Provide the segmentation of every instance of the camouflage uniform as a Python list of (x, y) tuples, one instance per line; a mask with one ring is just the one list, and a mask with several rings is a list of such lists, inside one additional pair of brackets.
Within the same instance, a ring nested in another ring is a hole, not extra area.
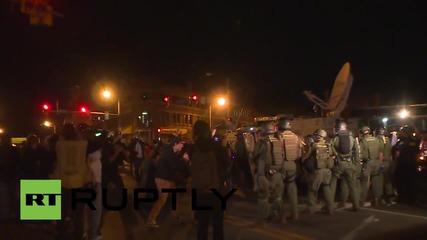
[[(263, 131), (263, 136), (261, 140), (256, 143), (253, 154), (253, 158), (256, 166), (256, 189), (258, 197), (258, 214), (259, 220), (265, 220), (270, 217), (275, 213), (279, 216), (282, 222), (285, 223), (286, 219), (284, 213), (284, 209), (283, 198), (282, 200), (284, 186), (283, 179), (283, 173), (284, 171), (283, 166), (280, 162), (276, 163), (274, 158), (272, 155), (271, 140), (275, 140), (274, 131), (274, 126), (272, 131)], [(272, 208), (271, 210), (269, 200), (272, 199)]]
[[(355, 166), (356, 170), (355, 175), (355, 179), (354, 181), (357, 197), (358, 195), (360, 199), (361, 189), (361, 181), (362, 165), (362, 161), (357, 161), (359, 162), (355, 162)], [(350, 192), (348, 185), (346, 181), (341, 181), (340, 184), (340, 201), (339, 207), (345, 207), (345, 204), (349, 198)], [(359, 141), (360, 143), (359, 137), (354, 138), (359, 146), (360, 146)], [(358, 154), (360, 160), (360, 153), (361, 155), (360, 148), (359, 149)]]
[(308, 156), (305, 162), (306, 169), (308, 170), (308, 179), (307, 183), (308, 187), (308, 191), (307, 195), (308, 199), (308, 208), (311, 213), (313, 213), (313, 208), (315, 204), (317, 192), (321, 186), (326, 203), (326, 208), (329, 214), (332, 214), (333, 208), (333, 199), (329, 185), (332, 175), (331, 169), (333, 168), (333, 161), (330, 152), (330, 145), (325, 142), (324, 137), (326, 137), (326, 132), (322, 130), (315, 131), (317, 133), (321, 131), (324, 135), (315, 134), (319, 136), (315, 142), (311, 144), (308, 150), (307, 154)]
[(382, 194), (386, 202), (389, 204), (391, 203), (391, 197), (393, 196), (392, 173), (393, 169), (392, 152), (392, 148), (390, 138), (386, 136), (382, 133), (377, 136), (382, 140), (384, 144), (384, 148), (383, 157), (384, 157), (383, 164), (383, 169), (381, 173), (380, 181), (381, 181), (380, 185), (382, 190)]
[(361, 130), (366, 133), (363, 138), (360, 145), (361, 151), (361, 156), (363, 163), (361, 178), (361, 190), (360, 201), (362, 205), (366, 202), (368, 193), (369, 185), (369, 178), (372, 182), (373, 198), (373, 203), (376, 207), (378, 205), (378, 201), (380, 197), (382, 192), (380, 184), (380, 173), (382, 164), (382, 160), (384, 149), (384, 144), (382, 140), (369, 134), (370, 130), (368, 127), (365, 127)]
[[(338, 179), (341, 179), (341, 181), (345, 181), (349, 187), (351, 200), (353, 204), (353, 210), (357, 211), (359, 208), (359, 196), (357, 191), (355, 182), (356, 178), (356, 171), (357, 163), (360, 162), (359, 155), (359, 147), (354, 137), (346, 130), (340, 130), (337, 134), (331, 141), (331, 146), (333, 154), (336, 158), (330, 185), (331, 189), (332, 196), (335, 197), (337, 182)], [(348, 137), (350, 142), (350, 152), (345, 154), (341, 153), (340, 148), (340, 138), (339, 134), (342, 133), (347, 137)]]
[(291, 212), (291, 217), (297, 220), (298, 216), (298, 210), (297, 206), (298, 204), (298, 200), (297, 187), (295, 182), (297, 174), (297, 168), (296, 161), (300, 160), (302, 156), (302, 151), (303, 147), (300, 138), (295, 134), (291, 131), (288, 130), (283, 132), (278, 136), (283, 139), (285, 150), (285, 160), (283, 164), (284, 168), (284, 179), (287, 190), (287, 194), (289, 199)]

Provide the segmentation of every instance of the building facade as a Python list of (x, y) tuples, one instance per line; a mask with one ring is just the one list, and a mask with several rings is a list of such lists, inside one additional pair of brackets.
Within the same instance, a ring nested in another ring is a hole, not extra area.
[(253, 112), (243, 108), (239, 108), (232, 104), (228, 104), (222, 107), (218, 106), (206, 96), (192, 92), (191, 90), (180, 87), (162, 87), (152, 83), (151, 86), (136, 88), (131, 90), (128, 98), (122, 105), (122, 111), (120, 115), (120, 124), (122, 127), (122, 134), (132, 135), (139, 132), (145, 140), (161, 139), (165, 141), (174, 134), (179, 134), (191, 140), (192, 136), (192, 127), (197, 120), (203, 120), (211, 124), (212, 127), (220, 126), (223, 128), (232, 129), (239, 126), (251, 124), (253, 121)]

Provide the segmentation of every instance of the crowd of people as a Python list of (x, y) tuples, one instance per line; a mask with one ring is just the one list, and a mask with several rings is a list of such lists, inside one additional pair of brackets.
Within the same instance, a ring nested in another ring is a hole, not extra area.
[(395, 201), (412, 205), (419, 205), (420, 183), (417, 161), (420, 155), (420, 139), (415, 138), (414, 131), (406, 126), (397, 131), (387, 133), (384, 127), (373, 131), (367, 126), (362, 127), (357, 135), (348, 130), (345, 121), (339, 119), (335, 124), (334, 135), (329, 136), (324, 129), (318, 129), (312, 135), (301, 137), (292, 132), (291, 121), (282, 117), (278, 122), (276, 130), (273, 122), (267, 122), (261, 125), (256, 134), (257, 142), (252, 154), (252, 160), (255, 165), (255, 181), (258, 198), (258, 220), (254, 226), (263, 226), (267, 220), (276, 219), (286, 224), (286, 217), (283, 198), (286, 194), (289, 200), (291, 219), (298, 219), (299, 214), (297, 207), (299, 190), (297, 180), (305, 185), (307, 189), (307, 212), (313, 213), (318, 202), (317, 191), (322, 190), (324, 203), (323, 210), (330, 214), (334, 213), (336, 193), (340, 193), (337, 198), (339, 207), (345, 207), (350, 196), (353, 211), (358, 211), (360, 207), (372, 206), (377, 207), (382, 204), (390, 206)]
[[(344, 206), (350, 196), (354, 211), (366, 205), (369, 198), (372, 205), (392, 204), (393, 200), (416, 205), (418, 197), (416, 160), (423, 144), (413, 137), (412, 131), (408, 128), (401, 128), (397, 139), (395, 133), (386, 134), (384, 127), (374, 132), (368, 127), (361, 128), (357, 137), (349, 131), (344, 121), (336, 122), (335, 136), (328, 136), (325, 130), (319, 129), (310, 136), (303, 138), (293, 133), (289, 119), (280, 119), (275, 130), (274, 123), (264, 123), (254, 132), (253, 145), (249, 146), (243, 132), (237, 132), (236, 139), (232, 144), (221, 134), (212, 132), (208, 123), (199, 120), (194, 124), (192, 143), (179, 136), (172, 136), (167, 143), (155, 140), (148, 144), (137, 134), (128, 144), (119, 136), (112, 136), (106, 131), (99, 132), (86, 125), (65, 124), (60, 134), (53, 134), (42, 141), (35, 135), (29, 135), (26, 142), (20, 147), (13, 146), (8, 136), (2, 135), (0, 151), (0, 192), (1, 196), (0, 219), (19, 218), (19, 179), (62, 179), (62, 219), (49, 225), (60, 239), (77, 239), (100, 240), (104, 214), (100, 196), (94, 203), (96, 210), (87, 211), (87, 220), (83, 203), (72, 211), (70, 199), (71, 189), (80, 188), (90, 188), (102, 197), (102, 189), (108, 189), (112, 198), (108, 200), (112, 205), (125, 187), (119, 168), (127, 161), (130, 165), (131, 172), (139, 187), (163, 189), (187, 186), (198, 189), (200, 204), (213, 206), (212, 210), (196, 210), (193, 215), (197, 223), (197, 240), (208, 239), (208, 229), (211, 221), (214, 239), (224, 239), (224, 212), (221, 208), (221, 203), (209, 189), (216, 189), (224, 196), (235, 186), (246, 193), (256, 193), (258, 205), (258, 220), (254, 225), (261, 228), (267, 220), (278, 219), (283, 223), (287, 222), (283, 198), (287, 196), (289, 200), (291, 218), (297, 219), (299, 214), (297, 206), (298, 202), (299, 182), (306, 184), (308, 213), (313, 213), (317, 200), (317, 193), (321, 188), (324, 198), (324, 211), (333, 214), (335, 196), (339, 186), (338, 206)], [(142, 209), (146, 219), (145, 227), (159, 228), (157, 219), (168, 198), (168, 194), (160, 191), (158, 200), (151, 206)], [(177, 211), (170, 212), (177, 225), (188, 221), (179, 215)]]
[[(160, 190), (158, 200), (150, 208), (143, 208), (147, 213), (146, 227), (159, 227), (156, 220), (160, 212), (168, 198), (168, 194), (160, 191), (164, 188), (174, 188), (189, 183), (188, 179), (192, 177), (192, 187), (197, 188), (200, 201), (214, 205), (213, 211), (195, 211), (195, 217), (198, 223), (198, 239), (208, 239), (209, 220), (213, 218), (214, 233), (215, 239), (223, 239), (223, 212), (221, 208), (221, 202), (213, 195), (209, 193), (211, 188), (217, 189), (221, 194), (224, 190), (225, 173), (229, 163), (225, 146), (218, 142), (214, 141), (208, 123), (199, 120), (194, 126), (193, 142), (188, 142), (179, 136), (174, 136), (166, 143), (155, 141), (151, 144), (145, 143), (138, 134), (128, 145), (120, 136), (112, 137), (105, 131), (100, 132), (84, 124), (65, 124), (60, 134), (54, 134), (45, 138), (42, 144), (37, 135), (29, 135), (26, 142), (19, 147), (13, 146), (8, 136), (3, 136), (0, 151), (0, 192), (6, 194), (1, 198), (4, 203), (0, 207), (0, 219), (19, 218), (19, 179), (60, 179), (62, 186), (62, 219), (48, 224), (44, 222), (43, 226), (53, 230), (58, 239), (79, 239), (98, 240), (102, 239), (101, 231), (104, 215), (101, 197), (97, 197), (94, 203), (96, 210), (89, 210), (82, 204), (77, 204), (77, 208), (72, 210), (71, 197), (71, 189), (90, 188), (94, 190), (98, 196), (102, 196), (102, 189), (107, 189), (111, 197), (108, 201), (111, 205), (120, 200), (115, 197), (125, 188), (119, 168), (127, 161), (130, 165), (132, 174), (140, 187), (156, 188)], [(170, 211), (178, 224), (188, 222), (182, 217), (178, 216), (176, 211)]]

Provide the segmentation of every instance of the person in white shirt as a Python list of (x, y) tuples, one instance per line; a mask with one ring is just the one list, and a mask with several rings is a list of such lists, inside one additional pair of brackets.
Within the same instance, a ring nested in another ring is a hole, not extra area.
[(102, 168), (101, 158), (102, 156), (102, 147), (99, 141), (95, 140), (89, 144), (88, 151), (88, 156), (87, 158), (89, 167), (92, 173), (92, 181), (91, 185), (92, 189), (96, 191), (96, 197), (94, 203), (96, 210), (89, 210), (88, 215), (88, 231), (87, 235), (89, 240), (101, 240), (102, 238), (99, 231), (101, 222), (102, 214)]

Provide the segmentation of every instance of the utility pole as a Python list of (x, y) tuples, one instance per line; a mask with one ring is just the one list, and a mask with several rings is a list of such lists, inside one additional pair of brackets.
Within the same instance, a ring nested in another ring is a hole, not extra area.
[[(228, 103), (230, 103), (229, 92), (229, 79), (227, 76), (226, 81), (226, 98)], [(230, 116), (230, 104), (228, 104), (227, 107), (226, 111), (227, 113), (227, 120)]]

